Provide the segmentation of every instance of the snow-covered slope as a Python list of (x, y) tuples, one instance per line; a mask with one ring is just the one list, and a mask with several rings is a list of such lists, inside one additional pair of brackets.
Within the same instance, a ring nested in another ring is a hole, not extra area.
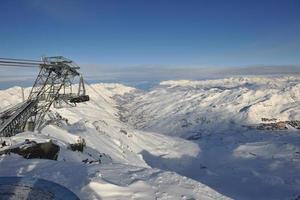
[(187, 138), (198, 133), (210, 133), (223, 132), (227, 130), (240, 129), (242, 125), (256, 124), (260, 123), (262, 118), (275, 118), (279, 121), (300, 119), (300, 77), (259, 77), (231, 78), (214, 80), (198, 81), (190, 81), (186, 80), (176, 81), (165, 81), (151, 91), (146, 93), (142, 93), (127, 95), (127, 101), (123, 96), (122, 101), (124, 112), (121, 113), (128, 122), (137, 128), (149, 131), (153, 131), (163, 133), (167, 135), (178, 136)]
[[(74, 108), (53, 109), (53, 112), (58, 112), (62, 117), (67, 119), (68, 123), (63, 122), (46, 126), (41, 133), (35, 133), (27, 132), (19, 134), (6, 140), (13, 144), (29, 139), (37, 141), (46, 141), (50, 139), (60, 146), (61, 150), (57, 161), (35, 159), (27, 160), (13, 154), (0, 156), (0, 176), (26, 176), (47, 179), (63, 185), (75, 192), (82, 199), (229, 199), (225, 196), (220, 194), (204, 184), (173, 172), (169, 172), (161, 169), (152, 168), (148, 163), (158, 163), (169, 168), (174, 164), (179, 169), (183, 169), (191, 165), (201, 151), (197, 144), (183, 139), (162, 135), (158, 133), (137, 130), (119, 120), (118, 107), (113, 96), (135, 91), (135, 89), (117, 84), (95, 84), (87, 90), (91, 98), (90, 102), (79, 104)], [(15, 87), (1, 92), (0, 99), (0, 111), (8, 106), (21, 102), (21, 88)], [(87, 147), (83, 153), (70, 151), (67, 147), (69, 143), (74, 143), (80, 136), (86, 140)], [(85, 163), (81, 161), (86, 160), (101, 162)], [(28, 94), (29, 88), (24, 93)], [(181, 162), (183, 157), (186, 162)], [(170, 162), (167, 160), (175, 160)]]
[[(262, 122), (262, 118), (275, 122), (300, 119), (300, 76), (282, 76), (280, 77), (249, 77), (199, 81), (166, 81), (149, 91), (144, 91), (118, 84), (97, 84), (87, 87), (91, 100), (74, 108), (52, 109), (69, 121), (49, 125), (44, 128), (41, 134), (28, 132), (19, 134), (9, 139), (11, 143), (21, 142), (27, 138), (39, 141), (43, 141), (51, 139), (61, 146), (61, 150), (57, 161), (41, 160), (35, 159), (27, 160), (14, 155), (0, 157), (0, 176), (31, 176), (47, 179), (63, 185), (75, 192), (82, 199), (229, 199), (294, 200), (300, 197), (300, 131), (288, 125), (288, 130), (256, 130), (256, 125)], [(0, 111), (10, 105), (21, 102), (21, 88), (15, 87), (0, 92)], [(83, 153), (73, 152), (67, 149), (67, 145), (76, 141), (80, 136), (86, 140), (87, 147)], [(97, 161), (100, 157), (101, 163), (83, 163), (82, 160)]]
[(175, 165), (165, 166), (158, 162), (154, 163), (148, 162), (151, 166), (174, 171), (204, 183), (222, 193), (235, 199), (296, 199), (300, 194), (300, 153), (300, 132), (291, 127), (284, 131), (268, 131), (256, 130), (255, 126), (265, 118), (275, 121), (300, 120), (300, 76), (284, 76), (280, 77), (255, 77), (229, 78), (216, 80), (196, 81), (183, 80), (179, 81), (164, 81), (157, 87), (148, 92), (136, 92), (117, 97), (120, 107), (120, 114), (122, 120), (141, 130), (156, 132), (171, 136), (178, 136), (197, 143), (201, 151), (197, 157), (193, 159), (192, 164), (180, 169)]

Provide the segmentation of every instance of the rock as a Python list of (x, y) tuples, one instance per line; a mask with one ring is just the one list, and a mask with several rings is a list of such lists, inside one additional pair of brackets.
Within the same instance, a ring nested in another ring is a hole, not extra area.
[(288, 125), (289, 125), (297, 129), (300, 129), (300, 121), (296, 120), (293, 120), (289, 121), (281, 121), (273, 123), (262, 123), (258, 125), (260, 126), (257, 126), (257, 129), (260, 130), (284, 130), (288, 129), (287, 126)]
[(15, 145), (0, 152), (0, 155), (5, 154), (14, 153), (22, 156), (27, 159), (31, 159), (36, 158), (44, 159), (57, 160), (58, 155), (60, 148), (59, 146), (55, 144), (50, 140), (49, 142), (43, 143), (38, 143), (34, 141), (29, 141), (28, 139), (24, 141), (26, 142), (16, 145)]
[(84, 139), (84, 138), (79, 137), (77, 141), (77, 143), (71, 144), (70, 143), (68, 149), (72, 150), (73, 151), (78, 151), (83, 152), (84, 148), (86, 147), (86, 143)]
[(261, 121), (266, 122), (277, 121), (277, 119), (275, 118), (261, 118)]
[(127, 131), (123, 129), (120, 129), (120, 132), (126, 135), (127, 135)]
[(286, 122), (280, 121), (282, 122), (270, 123), (262, 123), (256, 128), (259, 130), (285, 130), (287, 129), (286, 124)]
[(300, 121), (298, 120), (293, 120), (291, 121), (287, 121), (287, 125), (288, 124), (293, 127), (297, 129), (300, 129)]

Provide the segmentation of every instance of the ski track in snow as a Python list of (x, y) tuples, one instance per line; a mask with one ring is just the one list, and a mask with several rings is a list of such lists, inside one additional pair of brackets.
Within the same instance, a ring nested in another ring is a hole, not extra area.
[[(300, 194), (300, 136), (298, 130), (276, 131), (261, 131), (245, 128), (244, 125), (260, 124), (262, 118), (275, 118), (279, 120), (300, 120), (300, 108), (300, 76), (283, 76), (281, 77), (250, 77), (200, 81), (166, 81), (147, 92), (118, 84), (95, 84), (86, 88), (91, 98), (90, 102), (79, 104), (74, 108), (52, 109), (68, 120), (69, 124), (49, 125), (44, 128), (41, 134), (28, 132), (19, 134), (9, 139), (11, 143), (21, 142), (28, 138), (37, 141), (45, 141), (51, 139), (61, 147), (58, 161), (42, 160), (37, 159), (27, 160), (13, 154), (0, 157), (0, 176), (23, 176), (43, 178), (61, 184), (75, 192), (82, 199), (213, 199), (296, 199)], [(21, 88), (15, 87), (0, 91), (0, 111), (7, 107), (21, 102)], [(73, 152), (67, 149), (68, 144), (76, 141), (79, 136), (84, 137), (88, 145), (83, 153)], [(86, 164), (81, 161), (85, 159), (94, 160), (101, 159), (101, 164)], [(27, 88), (25, 95), (30, 92)]]

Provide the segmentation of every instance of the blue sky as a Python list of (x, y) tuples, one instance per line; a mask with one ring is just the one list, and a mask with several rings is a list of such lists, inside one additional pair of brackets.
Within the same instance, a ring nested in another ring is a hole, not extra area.
[(205, 1), (197, 0), (104, 0), (11, 0), (0, 0), (0, 57), (32, 58), (36, 59), (43, 55), (62, 55), (70, 58), (82, 65), (119, 67), (126, 66), (142, 66), (207, 67), (245, 66), (252, 65), (281, 65), (300, 64), (300, 0), (210, 0)]

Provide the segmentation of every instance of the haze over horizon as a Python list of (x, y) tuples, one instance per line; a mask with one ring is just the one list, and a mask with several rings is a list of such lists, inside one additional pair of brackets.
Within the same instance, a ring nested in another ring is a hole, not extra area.
[[(44, 55), (49, 56), (61, 55), (73, 60), (82, 67), (82, 72), (87, 76), (98, 77), (98, 80), (113, 80), (117, 81), (128, 79), (135, 79), (138, 75), (140, 80), (152, 78), (156, 80), (177, 78), (186, 78), (200, 79), (213, 71), (217, 73), (240, 74), (256, 71), (257, 74), (266, 73), (265, 66), (276, 66), (275, 72), (299, 72), (300, 60), (300, 11), (300, 2), (296, 0), (280, 1), (274, 0), (252, 1), (198, 1), (194, 0), (186, 1), (181, 0), (167, 1), (144, 1), (130, 0), (126, 1), (66, 0), (62, 1), (56, 0), (49, 1), (27, 0), (22, 1), (13, 0), (0, 2), (0, 21), (1, 25), (0, 38), (0, 57), (36, 59)], [(9, 80), (21, 81), (27, 77), (36, 77), (37, 69), (30, 69), (0, 68), (0, 81), (4, 82)], [(266, 70), (273, 74), (273, 70)]]

